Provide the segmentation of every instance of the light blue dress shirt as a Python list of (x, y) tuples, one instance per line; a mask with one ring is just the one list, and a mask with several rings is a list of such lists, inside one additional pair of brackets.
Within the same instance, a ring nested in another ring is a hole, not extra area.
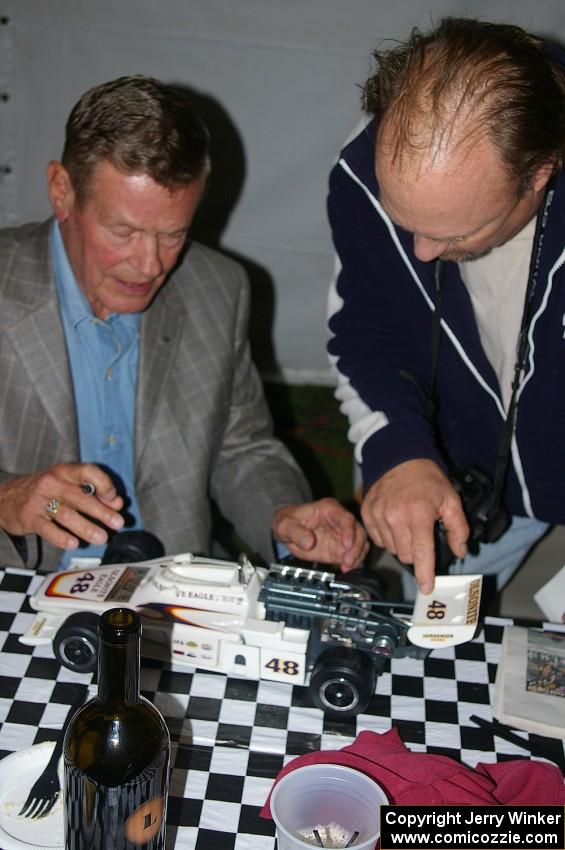
[[(134, 441), (135, 401), (139, 348), (140, 314), (112, 314), (105, 320), (95, 317), (89, 304), (72, 271), (58, 225), (55, 220), (51, 234), (51, 245), (54, 273), (71, 370), (77, 415), (80, 452), (80, 461), (99, 464), (111, 475), (126, 503), (125, 517), (127, 529), (138, 529), (142, 527), (134, 486)], [(65, 551), (59, 568), (66, 568), (72, 555), (101, 556), (105, 546), (85, 545), (78, 550)]]

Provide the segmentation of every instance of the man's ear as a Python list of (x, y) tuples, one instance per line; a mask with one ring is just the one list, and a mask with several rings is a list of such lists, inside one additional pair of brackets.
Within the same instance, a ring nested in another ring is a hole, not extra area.
[(67, 219), (75, 200), (75, 193), (68, 172), (60, 162), (54, 160), (49, 162), (47, 169), (47, 184), (48, 194), (54, 215), (61, 224)]
[(535, 173), (532, 182), (532, 188), (537, 192), (543, 190), (550, 179), (555, 172), (555, 160), (550, 160), (539, 167)]

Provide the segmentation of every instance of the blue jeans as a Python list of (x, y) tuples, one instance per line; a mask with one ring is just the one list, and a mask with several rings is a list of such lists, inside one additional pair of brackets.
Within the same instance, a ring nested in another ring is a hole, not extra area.
[[(532, 547), (543, 535), (548, 528), (548, 524), (535, 519), (524, 517), (513, 517), (509, 528), (498, 541), (488, 544), (480, 544), (478, 555), (469, 555), (464, 559), (459, 559), (447, 570), (451, 575), (476, 573), (496, 576), (496, 583), (498, 592), (508, 583), (525, 558)], [(407, 601), (412, 601), (415, 597), (417, 586), (411, 570), (405, 569), (402, 575), (402, 584), (404, 596)]]

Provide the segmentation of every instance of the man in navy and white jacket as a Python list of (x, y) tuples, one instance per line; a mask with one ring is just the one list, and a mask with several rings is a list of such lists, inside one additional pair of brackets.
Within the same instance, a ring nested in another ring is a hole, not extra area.
[[(448, 17), (429, 35), (414, 32), (406, 44), (376, 55), (377, 70), (364, 87), (364, 109), (372, 119), (342, 152), (330, 176), (329, 215), (339, 261), (337, 283), (330, 296), (330, 355), (339, 373), (338, 397), (350, 421), (350, 433), (364, 477), (363, 519), (373, 541), (411, 565), (423, 593), (433, 589), (435, 560), (433, 529), (438, 519), (443, 524), (451, 551), (458, 559), (450, 571), (494, 573), (500, 589), (550, 523), (565, 523), (565, 246), (565, 79), (560, 52), (516, 27)], [(481, 544), (479, 555), (468, 555), (469, 525), (449, 475), (454, 466), (474, 466), (493, 479), (497, 452), (512, 393), (517, 344), (529, 276), (534, 234), (541, 209), (545, 212), (536, 257), (525, 367), (520, 371), (515, 424), (502, 500), (512, 518), (510, 529), (495, 543)], [(435, 384), (436, 416), (427, 416), (432, 367), (431, 345), (438, 259), (443, 263), (441, 322)]]

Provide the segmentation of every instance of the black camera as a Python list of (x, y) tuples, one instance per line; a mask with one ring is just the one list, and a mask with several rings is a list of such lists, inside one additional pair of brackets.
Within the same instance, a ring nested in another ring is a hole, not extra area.
[[(480, 543), (491, 543), (497, 541), (509, 527), (511, 519), (506, 509), (499, 503), (493, 511), (493, 485), (491, 479), (475, 467), (457, 468), (450, 476), (450, 480), (459, 494), (470, 530), (467, 546), (470, 554), (477, 554)], [(445, 574), (455, 558), (448, 544), (445, 529), (440, 520), (436, 523), (434, 532), (436, 555), (436, 574)]]

